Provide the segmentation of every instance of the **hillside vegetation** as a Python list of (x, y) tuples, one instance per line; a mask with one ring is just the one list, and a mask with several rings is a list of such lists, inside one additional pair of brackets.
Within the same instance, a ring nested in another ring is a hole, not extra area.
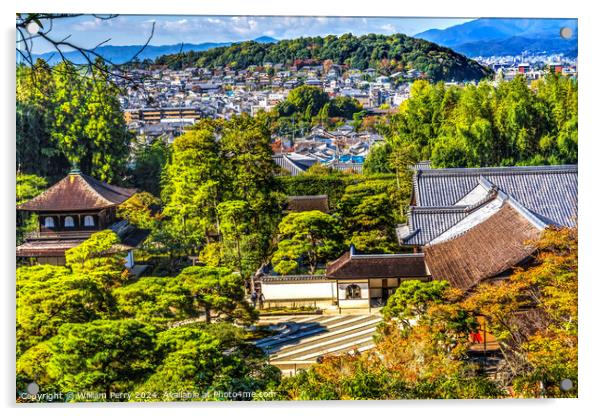
[(400, 34), (395, 34), (390, 36), (371, 34), (357, 37), (350, 34), (339, 36), (330, 35), (325, 37), (305, 37), (273, 43), (260, 43), (253, 41), (244, 42), (200, 52), (193, 52), (180, 56), (168, 55), (157, 58), (156, 64), (166, 64), (174, 68), (191, 66), (210, 67), (227, 66), (233, 69), (244, 69), (251, 65), (263, 65), (268, 62), (291, 65), (298, 61), (312, 61), (319, 63), (329, 59), (335, 64), (344, 64), (354, 69), (364, 69), (372, 67), (387, 75), (400, 70), (416, 69), (426, 73), (428, 77), (434, 80), (478, 80), (490, 74), (489, 70), (476, 62), (447, 48), (442, 47), (430, 42)]

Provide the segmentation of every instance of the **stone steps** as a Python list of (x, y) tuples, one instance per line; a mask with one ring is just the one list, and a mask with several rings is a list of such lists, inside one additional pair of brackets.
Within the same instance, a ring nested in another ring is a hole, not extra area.
[(355, 322), (367, 318), (364, 316), (355, 316), (350, 319), (344, 316), (338, 315), (339, 316), (325, 317), (311, 321), (306, 320), (282, 323), (290, 326), (282, 330), (280, 334), (257, 341), (256, 346), (266, 349), (268, 346), (271, 351), (275, 351), (275, 347), (282, 344), (293, 343), (297, 344), (300, 340), (320, 333), (351, 325)]
[(365, 351), (375, 347), (373, 337), (377, 327), (381, 320), (381, 316), (374, 314), (364, 314), (351, 314), (304, 316), (286, 316), (279, 319), (261, 320), (274, 328), (279, 328), (280, 333), (257, 341), (256, 345), (262, 348), (269, 354), (271, 363), (281, 369), (284, 376), (294, 374), (298, 369), (306, 368), (317, 361), (321, 357), (331, 354), (343, 354), (354, 350)]
[(363, 339), (372, 339), (374, 332), (374, 326), (372, 326), (357, 332), (350, 332), (340, 336), (323, 337), (328, 339), (319, 338), (311, 341), (303, 345), (290, 348), (286, 351), (278, 351), (274, 356), (274, 360), (285, 359), (291, 359), (296, 357), (303, 353), (307, 353), (317, 351), (319, 352), (323, 350), (342, 345), (354, 340)]
[(336, 330), (324, 332), (317, 336), (308, 338), (304, 338), (294, 345), (285, 345), (277, 351), (279, 356), (283, 353), (292, 349), (296, 349), (310, 345), (315, 345), (327, 342), (331, 340), (346, 336), (350, 333), (365, 331), (369, 331), (373, 333), (380, 320), (367, 317), (366, 318), (352, 323), (343, 327), (335, 328)]
[[(321, 356), (324, 356), (330, 354), (335, 354), (349, 352), (353, 350), (370, 346), (373, 347), (374, 343), (372, 335), (366, 336), (359, 336), (333, 343), (327, 346), (327, 348), (321, 347), (312, 349), (308, 351), (304, 351), (289, 355), (281, 358), (288, 361), (297, 360), (301, 361), (316, 360)], [(277, 355), (270, 361), (275, 364), (279, 361), (280, 357)]]

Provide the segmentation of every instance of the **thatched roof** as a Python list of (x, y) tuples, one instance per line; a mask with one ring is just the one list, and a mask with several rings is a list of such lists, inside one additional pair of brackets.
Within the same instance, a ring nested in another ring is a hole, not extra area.
[(137, 190), (133, 188), (125, 188), (108, 184), (76, 171), (72, 171), (64, 178), (36, 197), (18, 206), (18, 210), (35, 211), (64, 212), (84, 210), (96, 210), (119, 205), (131, 197)]
[(289, 196), (288, 198), (286, 210), (293, 212), (302, 212), (315, 210), (327, 213), (329, 212), (328, 199), (328, 195), (310, 195), (308, 196)]
[(535, 250), (534, 246), (528, 243), (538, 239), (543, 228), (541, 223), (518, 205), (510, 201), (505, 201), (499, 210), (481, 222), (448, 240), (424, 246), (425, 261), (434, 279), (449, 281), (453, 286), (463, 290), (468, 290), (483, 280), (500, 274), (510, 269), (529, 258)]

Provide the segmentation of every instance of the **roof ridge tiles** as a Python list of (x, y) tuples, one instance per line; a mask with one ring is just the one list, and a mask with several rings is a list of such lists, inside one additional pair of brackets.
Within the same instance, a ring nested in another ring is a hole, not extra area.
[[(508, 195), (502, 193), (500, 196), (502, 200), (502, 205), (500, 209), (507, 205), (511, 207), (527, 220), (535, 227), (540, 230), (544, 229), (549, 225), (539, 218), (515, 199)], [(442, 241), (435, 243), (438, 244), (454, 240), (462, 236), (471, 231), (475, 227), (473, 226), (462, 231)], [(460, 221), (457, 222), (439, 234), (441, 235), (457, 225)], [(491, 216), (476, 224), (475, 226), (487, 221)], [(432, 245), (432, 242), (428, 242), (426, 246)]]
[(537, 172), (538, 173), (572, 173), (578, 171), (578, 165), (552, 165), (530, 166), (510, 166), (492, 167), (470, 168), (449, 168), (427, 169), (421, 169), (417, 170), (415, 176), (473, 176), (491, 173), (499, 173), (525, 174)]
[(381, 258), (409, 258), (416, 257), (414, 258), (424, 257), (424, 253), (380, 253), (376, 254), (352, 254), (349, 259), (369, 259), (374, 258), (372, 259)]
[(317, 194), (315, 195), (294, 195), (288, 196), (288, 198), (303, 199), (321, 198), (325, 198), (329, 196), (326, 194)]
[(503, 197), (507, 197), (507, 194), (503, 193), (496, 185), (485, 197), (473, 204), (467, 205), (434, 206), (411, 206), (407, 208), (411, 212), (422, 212), (427, 213), (432, 212), (447, 213), (445, 212), (453, 213), (466, 212), (468, 213), (479, 208), (483, 205), (498, 197), (498, 195)]

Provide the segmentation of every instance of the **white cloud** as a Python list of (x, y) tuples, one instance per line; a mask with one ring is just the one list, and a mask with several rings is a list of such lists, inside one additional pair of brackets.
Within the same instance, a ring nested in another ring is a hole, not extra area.
[(105, 20), (98, 18), (93, 18), (95, 19), (79, 22), (74, 25), (73, 24), (73, 29), (77, 31), (82, 31), (95, 30), (99, 28), (104, 24), (108, 24), (111, 20)]
[(396, 32), (396, 28), (391, 24), (386, 24), (381, 26), (380, 25), (380, 30), (381, 29), (387, 33), (392, 33)]
[(286, 16), (279, 17), (251, 16), (151, 16), (121, 15), (108, 21), (88, 15), (70, 19), (57, 21), (54, 29), (57, 35), (64, 36), (77, 32), (78, 37), (85, 46), (92, 46), (111, 37), (111, 44), (119, 45), (134, 45), (141, 44), (147, 40), (154, 22), (155, 29), (151, 44), (158, 45), (174, 44), (182, 42), (191, 43), (239, 41), (253, 39), (262, 36), (268, 36), (280, 39), (291, 39), (303, 36), (324, 36), (329, 34), (338, 35), (349, 33), (360, 35), (368, 33), (391, 33), (400, 32), (410, 34), (435, 27), (441, 27), (457, 23), (443, 19), (339, 17), (316, 16), (312, 17)]

